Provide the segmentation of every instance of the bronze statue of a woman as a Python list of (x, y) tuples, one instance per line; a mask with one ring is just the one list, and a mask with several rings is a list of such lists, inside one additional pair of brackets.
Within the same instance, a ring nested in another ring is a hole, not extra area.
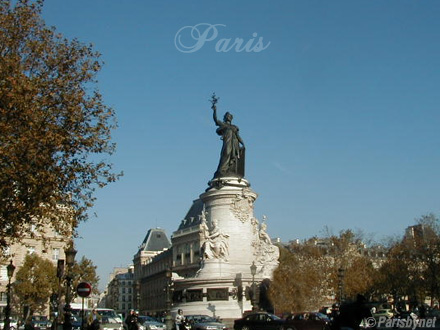
[(226, 112), (222, 121), (217, 119), (216, 106), (218, 99), (214, 93), (211, 99), (214, 123), (218, 126), (216, 133), (221, 136), (223, 143), (222, 149), (221, 151), (219, 164), (217, 170), (214, 175), (214, 178), (227, 177), (237, 177), (241, 178), (244, 177), (244, 171), (245, 149), (244, 143), (239, 134), (239, 128), (231, 123), (233, 118), (232, 113)]

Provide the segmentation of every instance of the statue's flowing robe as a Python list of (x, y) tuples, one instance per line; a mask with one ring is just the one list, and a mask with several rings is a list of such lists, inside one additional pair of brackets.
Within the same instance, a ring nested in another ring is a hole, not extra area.
[(218, 135), (222, 136), (223, 144), (221, 152), (220, 159), (217, 171), (214, 177), (218, 177), (230, 175), (234, 175), (238, 174), (238, 163), (240, 156), (240, 151), (238, 133), (239, 129), (237, 126), (227, 123), (222, 122), (220, 126), (216, 131)]

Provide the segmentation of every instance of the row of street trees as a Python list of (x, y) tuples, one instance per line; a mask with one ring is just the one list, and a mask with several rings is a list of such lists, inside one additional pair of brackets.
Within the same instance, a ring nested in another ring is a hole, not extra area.
[(416, 225), (409, 228), (404, 238), (393, 243), (390, 247), (386, 262), (382, 265), (378, 283), (378, 290), (388, 292), (396, 299), (406, 296), (410, 297), (413, 303), (420, 303), (427, 297), (431, 298), (431, 306), (436, 302), (440, 301), (440, 222), (438, 218), (433, 214), (427, 214), (416, 220)]
[[(76, 39), (70, 40), (57, 33), (54, 27), (48, 27), (42, 18), (43, 0), (0, 0), (0, 7), (0, 261), (9, 257), (8, 251), (11, 246), (26, 237), (33, 237), (35, 231), (43, 235), (48, 227), (58, 232), (61, 236), (72, 238), (76, 236), (78, 224), (87, 219), (89, 207), (93, 206), (95, 188), (105, 186), (118, 178), (107, 158), (114, 152), (115, 146), (111, 140), (111, 133), (116, 126), (114, 110), (105, 104), (97, 86), (96, 77), (102, 66), (99, 53), (90, 45), (84, 44)], [(27, 256), (23, 266), (17, 270), (13, 287), (15, 304), (28, 307), (30, 312), (41, 312), (53, 293), (64, 292), (59, 290), (55, 267), (51, 262), (33, 254)], [(78, 280), (88, 281), (96, 288), (98, 279), (95, 268), (90, 260), (84, 258), (75, 265), (73, 272)]]
[[(49, 301), (52, 297), (53, 308), (56, 307), (55, 303), (61, 299), (58, 295), (65, 292), (64, 281), (60, 282), (57, 276), (57, 269), (52, 262), (35, 254), (28, 254), (25, 259), (23, 266), (17, 271), (16, 278), (13, 286), (15, 295), (14, 300), (15, 310), (26, 310), (25, 318), (29, 315), (36, 313), (44, 315), (46, 313)], [(99, 279), (96, 273), (96, 266), (88, 259), (82, 256), (82, 259), (74, 264), (72, 272), (74, 275), (73, 287), (76, 287), (79, 282), (87, 282), (91, 284), (94, 293), (98, 293), (97, 287)]]
[[(270, 289), (270, 295), (276, 310), (285, 312), (315, 310), (334, 301), (354, 299), (357, 294), (362, 294), (374, 301), (385, 301), (392, 296), (394, 302), (404, 300), (412, 306), (420, 304), (429, 298), (432, 305), (440, 300), (440, 220), (433, 214), (427, 214), (416, 220), (416, 224), (409, 228), (402, 239), (389, 239), (386, 245), (372, 244), (366, 245), (364, 237), (349, 230), (342, 231), (339, 235), (329, 235), (323, 239), (313, 238), (301, 244), (293, 243), (281, 250), (280, 264), (274, 275), (274, 279)], [(342, 291), (344, 297), (339, 297)]]
[(86, 45), (75, 39), (69, 40), (56, 32), (55, 28), (46, 26), (41, 16), (43, 1), (20, 0), (16, 1), (0, 0), (0, 239), (0, 248), (5, 248), (27, 236), (31, 225), (38, 230), (47, 223), (62, 235), (74, 235), (79, 222), (87, 219), (87, 210), (93, 205), (95, 188), (105, 186), (119, 177), (112, 170), (112, 165), (104, 158), (114, 152), (115, 146), (111, 141), (111, 132), (116, 126), (114, 111), (104, 103), (97, 86), (96, 76), (101, 68), (100, 54), (93, 50), (92, 45)]

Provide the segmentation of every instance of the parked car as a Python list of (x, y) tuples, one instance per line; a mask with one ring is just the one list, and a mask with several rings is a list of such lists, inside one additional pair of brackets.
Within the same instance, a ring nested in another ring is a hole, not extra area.
[(159, 321), (153, 317), (149, 316), (139, 316), (138, 318), (138, 322), (140, 325), (139, 330), (152, 330), (161, 329), (165, 330), (167, 329), (165, 324)]
[(252, 313), (240, 319), (234, 320), (234, 330), (294, 330), (293, 326), (288, 326), (284, 327), (285, 325), (285, 321), (277, 316), (272, 314), (263, 312), (257, 313)]
[(401, 311), (397, 313), (396, 313), (393, 318), (402, 319), (409, 319), (409, 318), (414, 320), (418, 318), (418, 317), (414, 312), (410, 311)]
[(302, 313), (296, 313), (291, 315), (286, 318), (286, 327), (291, 326), (297, 330), (330, 330), (330, 319), (325, 315), (321, 313), (317, 312), (306, 312)]
[(101, 329), (112, 329), (123, 330), (123, 324), (122, 320), (118, 314), (112, 309), (106, 308), (94, 308), (101, 317)]
[(381, 317), (391, 318), (395, 315), (394, 314), (391, 309), (382, 309), (378, 310), (374, 313), (371, 315), (377, 320)]
[(228, 330), (228, 328), (225, 324), (221, 323), (218, 319), (211, 317), (207, 315), (186, 315), (185, 317), (191, 326), (191, 330)]
[[(15, 330), (18, 329), (18, 321), (16, 319), (10, 318), (10, 328), (11, 330)], [(3, 317), (0, 321), (0, 330), (4, 329), (4, 320)]]
[(48, 330), (51, 328), (52, 324), (50, 320), (49, 320), (47, 316), (38, 316), (34, 315), (31, 319), (31, 323), (35, 330)]
[(72, 315), (71, 322), (72, 326), (72, 330), (81, 330), (82, 323), (82, 319), (81, 317), (76, 315)]
[(440, 310), (434, 309), (430, 309), (427, 313), (427, 317), (436, 317), (438, 321), (439, 319), (440, 321)]

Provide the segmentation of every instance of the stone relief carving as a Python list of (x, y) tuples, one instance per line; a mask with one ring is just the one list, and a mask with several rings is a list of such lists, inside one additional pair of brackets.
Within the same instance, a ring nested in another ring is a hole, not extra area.
[(231, 209), (234, 215), (243, 223), (250, 219), (253, 213), (253, 200), (250, 196), (246, 194), (248, 188), (244, 188), (243, 191), (242, 195), (237, 195), (235, 199), (232, 201), (231, 205)]
[(259, 229), (259, 223), (257, 218), (253, 217), (252, 216), (251, 223), (254, 236), (255, 235), (256, 235)]
[(265, 218), (263, 218), (263, 222), (260, 227), (259, 233), (259, 237), (261, 244), (265, 245), (267, 247), (274, 247), (274, 246), (270, 237), (267, 233), (267, 226), (265, 222)]
[(201, 224), (202, 244), (202, 254), (204, 259), (219, 259), (227, 261), (229, 254), (229, 235), (224, 233), (219, 229), (218, 224), (216, 219), (212, 219), (212, 227), (213, 228), (209, 229), (206, 219), (206, 215), (202, 212)]
[(207, 288), (207, 301), (224, 300), (228, 300), (229, 296), (229, 292), (228, 288)]
[(273, 244), (270, 237), (267, 233), (266, 216), (263, 216), (263, 220), (252, 244), (254, 248), (254, 254), (256, 257), (258, 265), (259, 263), (262, 267), (262, 272), (264, 272), (266, 267), (270, 265), (274, 265), (278, 264), (279, 252), (279, 248)]

